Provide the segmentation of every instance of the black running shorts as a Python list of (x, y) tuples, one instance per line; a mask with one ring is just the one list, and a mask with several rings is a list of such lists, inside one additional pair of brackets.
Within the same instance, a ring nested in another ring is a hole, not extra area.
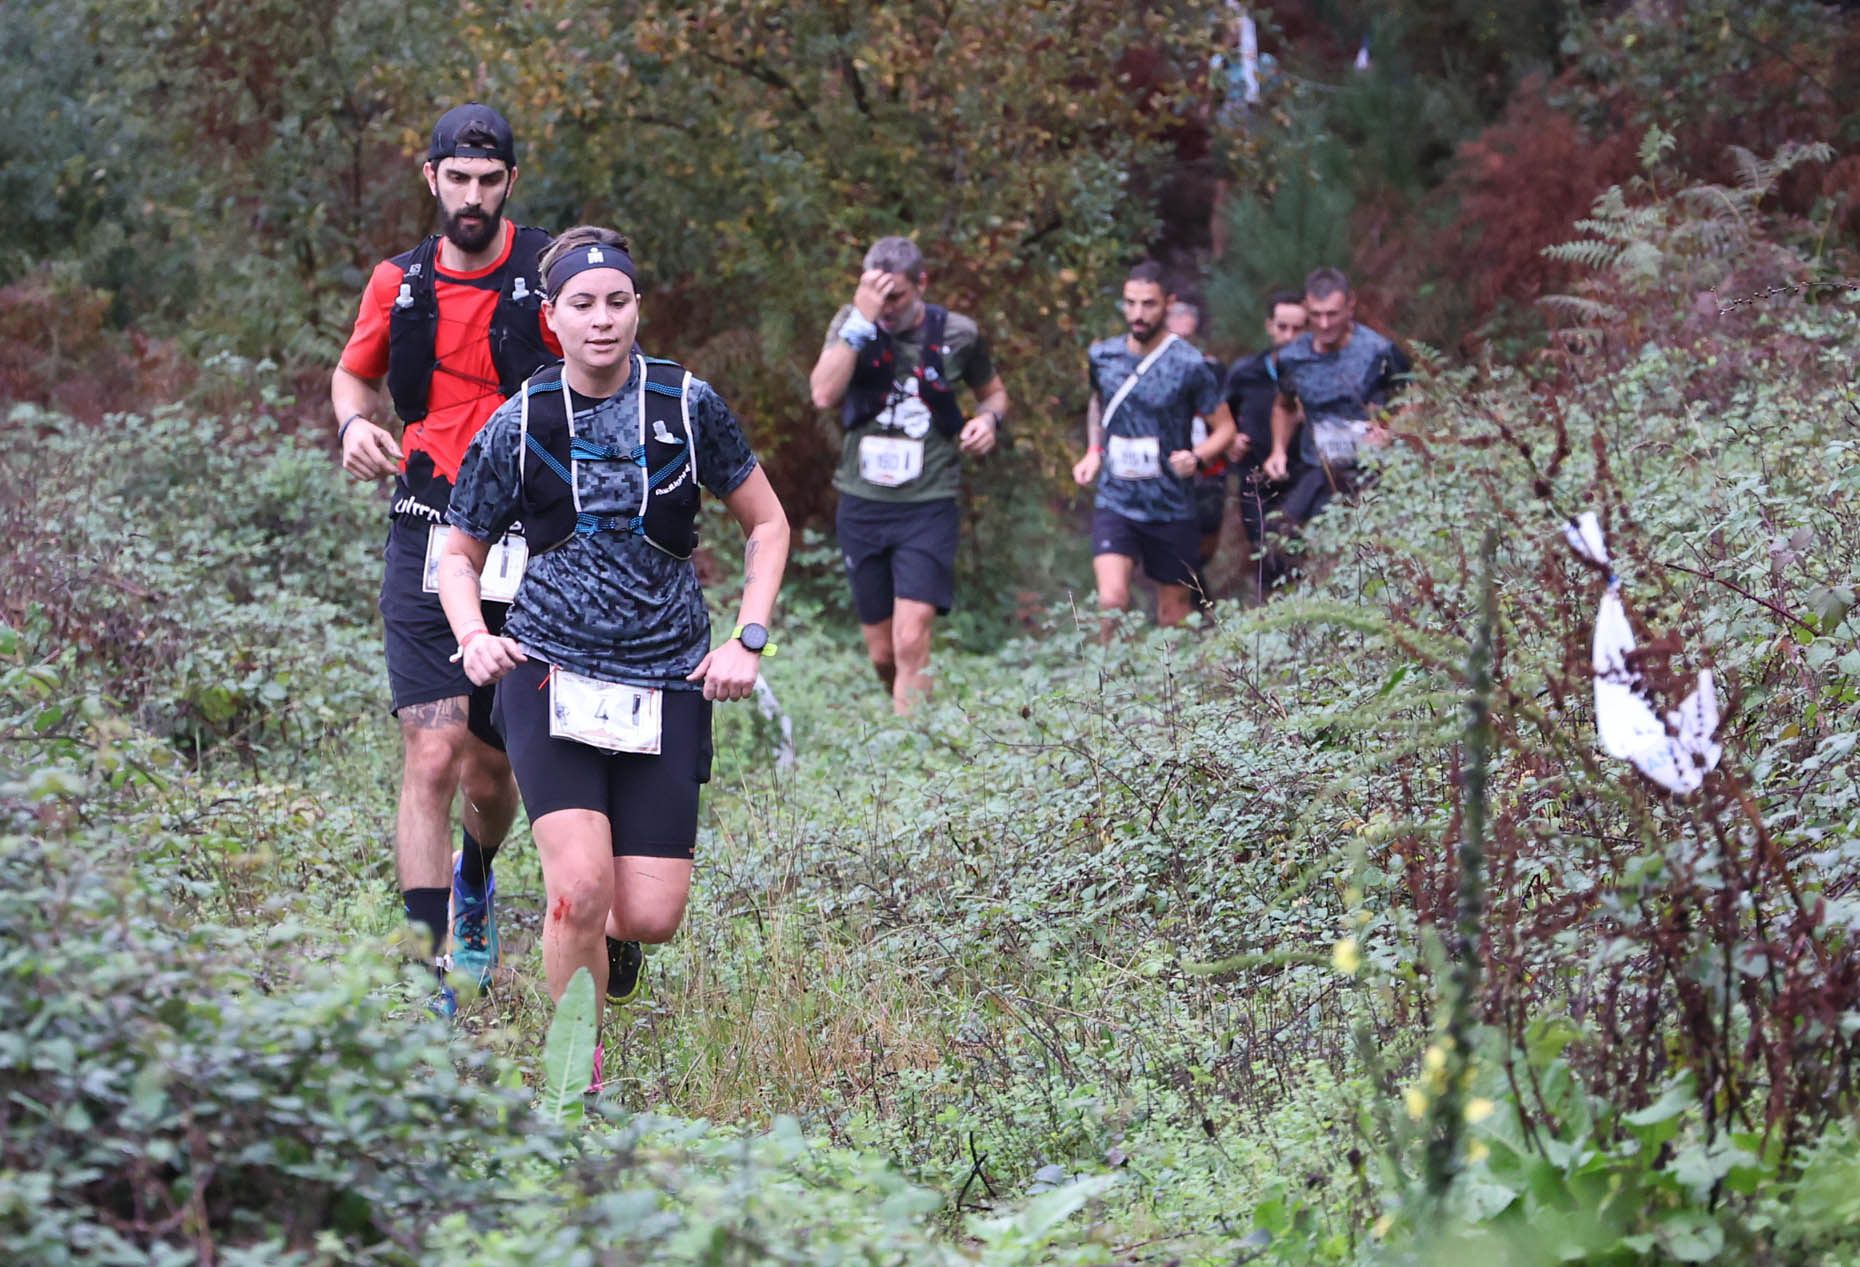
[(949, 498), (919, 503), (882, 503), (842, 493), (837, 514), (837, 532), (860, 623), (875, 624), (892, 619), (895, 599), (909, 599), (932, 604), (940, 614), (948, 614), (953, 604), (956, 556), (959, 537), (960, 516), (957, 499)]
[(1200, 544), (1199, 526), (1195, 518), (1155, 523), (1135, 520), (1113, 511), (1097, 507), (1092, 520), (1092, 555), (1117, 554), (1140, 561), (1146, 575), (1157, 584), (1197, 586), (1196, 567)]
[(1199, 475), (1194, 481), (1193, 496), (1198, 529), (1202, 536), (1212, 536), (1220, 531), (1224, 517), (1229, 476), (1222, 474), (1213, 476)]
[(502, 732), (530, 823), (562, 809), (588, 809), (606, 816), (611, 827), (613, 856), (646, 856), (692, 860), (696, 841), (700, 785), (710, 780), (712, 757), (711, 705), (698, 690), (662, 692), (661, 754), (614, 754), (550, 734), (549, 664), (533, 659), (520, 664), (497, 684), (494, 718)]
[[(451, 660), (458, 647), (437, 594), (424, 592), (423, 584), (429, 525), (410, 518), (393, 520), (384, 554), (385, 570), (378, 605), (383, 621), (391, 694), (391, 713), (415, 705), (457, 697), (468, 697), (468, 728), (473, 735), (496, 748), (505, 746), (491, 722), (492, 688), (474, 688), (459, 664)], [(483, 603), (481, 613), (493, 634), (502, 630), (507, 604)]]

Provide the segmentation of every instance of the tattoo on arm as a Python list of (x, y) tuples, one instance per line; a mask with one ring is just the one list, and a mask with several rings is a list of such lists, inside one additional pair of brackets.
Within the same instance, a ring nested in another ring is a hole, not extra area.
[(755, 560), (760, 543), (752, 537), (747, 543), (745, 549), (745, 585), (753, 584), (756, 579), (755, 568)]
[(478, 570), (464, 557), (454, 555), (449, 559), (449, 569), (452, 575), (477, 579), (479, 575)]
[(464, 695), (439, 700), (405, 706), (399, 709), (397, 715), (403, 731), (431, 731), (466, 725), (468, 715), (468, 699)]

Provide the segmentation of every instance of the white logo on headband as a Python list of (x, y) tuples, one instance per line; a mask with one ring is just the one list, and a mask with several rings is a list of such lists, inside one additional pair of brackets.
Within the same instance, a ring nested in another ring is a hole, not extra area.
[(589, 246), (586, 258), (587, 262), (591, 264), (604, 262), (605, 258), (598, 246)]

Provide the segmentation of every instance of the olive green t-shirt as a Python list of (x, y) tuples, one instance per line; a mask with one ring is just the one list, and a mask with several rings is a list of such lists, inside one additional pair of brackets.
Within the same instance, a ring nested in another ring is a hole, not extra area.
[[(892, 400), (872, 421), (844, 433), (842, 455), (833, 483), (840, 492), (875, 501), (895, 503), (915, 503), (954, 497), (960, 492), (960, 453), (955, 439), (944, 436), (932, 423), (928, 407), (918, 400), (915, 372), (921, 360), (923, 324), (910, 331), (894, 332), (896, 384)], [(946, 320), (942, 350), (944, 379), (966, 383), (971, 392), (978, 392), (996, 376), (986, 345), (973, 320), (952, 311)], [(861, 476), (861, 444), (868, 437), (908, 445), (913, 441), (922, 443), (921, 473), (903, 483), (886, 487)], [(842, 307), (828, 329), (825, 346), (836, 344), (840, 327), (854, 309), (849, 305)]]

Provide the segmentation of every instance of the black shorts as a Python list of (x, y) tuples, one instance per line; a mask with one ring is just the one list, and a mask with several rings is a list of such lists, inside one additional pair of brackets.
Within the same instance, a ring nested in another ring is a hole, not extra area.
[(1197, 475), (1193, 487), (1193, 494), (1198, 531), (1204, 536), (1210, 536), (1220, 531), (1223, 522), (1228, 484), (1227, 476), (1223, 474), (1215, 476)]
[[(424, 567), (430, 525), (411, 518), (394, 519), (384, 552), (385, 570), (378, 605), (383, 621), (391, 694), (391, 711), (397, 715), (402, 708), (457, 697), (468, 698), (468, 728), (473, 735), (500, 750), (505, 745), (491, 722), (492, 688), (472, 686), (461, 665), (451, 660), (458, 647), (437, 594), (423, 591)], [(484, 602), (481, 609), (488, 628), (494, 633), (501, 632), (508, 605)]]
[(1170, 522), (1141, 522), (1101, 507), (1094, 510), (1091, 533), (1093, 555), (1116, 554), (1139, 560), (1146, 575), (1157, 584), (1193, 586), (1197, 585), (1196, 566), (1200, 545), (1199, 524), (1192, 518)]
[(503, 735), (530, 823), (560, 809), (587, 809), (604, 815), (610, 824), (613, 856), (644, 856), (693, 859), (697, 831), (700, 785), (710, 780), (712, 759), (711, 703), (698, 691), (667, 690), (662, 693), (661, 754), (612, 753), (550, 734), (549, 664), (533, 659), (520, 664), (497, 684), (494, 717)]
[(955, 498), (918, 503), (882, 503), (842, 493), (837, 514), (837, 532), (859, 620), (864, 624), (876, 624), (892, 619), (895, 599), (909, 599), (932, 604), (940, 614), (948, 614), (953, 604), (956, 556), (961, 515)]

